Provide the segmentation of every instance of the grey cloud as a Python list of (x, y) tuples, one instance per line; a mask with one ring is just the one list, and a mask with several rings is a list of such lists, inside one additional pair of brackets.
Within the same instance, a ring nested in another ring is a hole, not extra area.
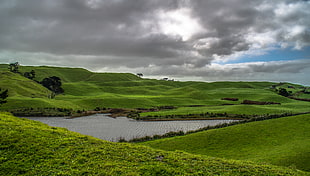
[[(291, 24), (309, 26), (308, 18), (310, 14), (306, 9), (310, 6), (308, 1), (263, 1), (231, 0), (233, 1), (213, 0), (182, 1), (172, 0), (165, 1), (153, 0), (125, 0), (109, 1), (105, 0), (99, 1), (67, 0), (57, 1), (47, 0), (41, 1), (33, 0), (25, 1), (2, 1), (0, 15), (0, 45), (2, 49), (11, 50), (18, 50), (32, 52), (44, 52), (53, 54), (96, 55), (106, 55), (163, 58), (182, 58), (183, 53), (196, 51), (206, 58), (206, 63), (210, 63), (210, 58), (214, 55), (227, 56), (240, 51), (246, 51), (250, 49), (253, 41), (247, 41), (245, 36), (251, 32), (260, 33), (267, 29), (272, 30), (279, 28), (278, 39), (283, 42), (296, 42), (302, 47), (309, 44), (309, 31), (307, 30), (299, 34), (292, 34), (288, 37), (284, 35), (291, 29)], [(208, 32), (198, 34), (186, 43), (174, 37), (161, 34), (158, 30), (158, 22), (155, 14), (160, 10), (174, 10), (181, 7), (187, 7), (192, 9), (192, 16), (196, 17)], [(263, 4), (278, 7), (287, 5), (296, 6), (286, 15), (278, 15), (274, 12), (278, 9), (267, 8), (262, 10), (255, 8)], [(217, 41), (210, 44), (209, 48), (197, 49), (192, 46), (203, 40), (216, 37)], [(154, 29), (156, 34), (151, 34)], [(183, 62), (188, 59), (184, 57)], [(146, 21), (147, 25), (142, 24)]]
[(248, 63), (237, 64), (210, 66), (202, 67), (204, 68), (194, 69), (188, 68), (184, 66), (171, 66), (150, 68), (138, 70), (142, 72), (146, 75), (157, 75), (160, 79), (160, 77), (167, 76), (171, 78), (190, 80), (219, 81), (239, 80), (252, 81), (286, 81), (290, 80), (292, 82), (306, 85), (310, 85), (310, 82), (308, 78), (308, 74), (310, 74), (310, 60), (306, 60), (286, 61), (268, 62)]
[[(141, 21), (146, 20), (152, 21), (152, 16), (155, 10), (161, 8), (165, 9), (174, 8), (175, 1), (165, 1), (165, 3), (159, 3), (156, 1), (143, 1), (145, 0), (133, 1), (129, 0), (125, 1), (103, 1), (99, 3), (97, 8), (93, 9), (86, 5), (86, 1), (67, 0), (61, 1), (39, 1), (32, 0), (28, 1), (18, 1), (12, 2), (11, 8), (1, 9), (1, 26), (5, 26), (0, 35), (2, 48), (8, 49), (25, 50), (31, 50), (41, 52), (46, 52), (66, 54), (76, 54), (71, 52), (70, 47), (75, 48), (81, 52), (85, 51), (88, 55), (89, 44), (100, 45), (101, 41), (104, 49), (106, 46), (108, 51), (110, 46), (104, 42), (113, 42), (119, 44), (123, 43), (128, 44), (127, 40), (132, 40), (131, 47), (137, 40), (137, 48), (140, 45), (144, 46), (142, 41), (137, 39), (141, 35), (147, 34), (148, 29), (141, 25)], [(158, 42), (151, 36), (150, 41)], [(27, 47), (24, 47), (23, 43), (27, 43)], [(8, 48), (7, 43), (12, 43)], [(99, 51), (101, 47), (96, 47)], [(119, 25), (123, 28), (118, 29)]]
[[(155, 75), (164, 73), (182, 76), (215, 77), (219, 75), (240, 77), (242, 73), (264, 74), (283, 73), (291, 74), (296, 73), (300, 70), (305, 70), (308, 64), (296, 64), (248, 65), (244, 67), (217, 69), (211, 65), (215, 57), (222, 58), (228, 57), (237, 53), (250, 51), (255, 47), (262, 48), (276, 45), (291, 46), (299, 49), (310, 45), (310, 34), (309, 30), (310, 22), (310, 2), (299, 0), (275, 0), (271, 1), (261, 0), (250, 1), (246, 0), (119, 0), (98, 0), (94, 1), (74, 0), (5, 0), (0, 2), (0, 53), (16, 53), (29, 65), (43, 64), (73, 66), (81, 66), (97, 70), (103, 68), (110, 69), (124, 66), (130, 70), (154, 67), (150, 72)], [(187, 40), (183, 40), (181, 36), (165, 34), (160, 31), (158, 13), (176, 10), (182, 8), (191, 8), (190, 15), (197, 20), (204, 29)], [(258, 40), (264, 37), (273, 39), (267, 42)], [(13, 54), (7, 54), (6, 56), (16, 56)]]
[[(247, 41), (246, 35), (264, 35), (265, 32), (270, 31), (274, 32), (276, 36), (271, 36), (280, 43), (287, 43), (288, 45), (292, 45), (296, 48), (301, 48), (309, 45), (309, 19), (310, 13), (308, 9), (310, 8), (310, 3), (303, 1), (250, 1), (244, 0), (222, 1), (211, 0), (205, 1), (202, 0), (198, 1), (193, 1), (193, 13), (210, 32), (204, 35), (196, 36), (196, 39), (205, 40), (212, 38), (217, 38), (216, 42), (211, 44), (209, 48), (203, 49), (200, 52), (205, 55), (211, 55), (215, 54), (220, 55), (229, 55), (241, 51), (247, 51), (254, 45), (253, 41)], [(298, 33), (291, 32), (295, 27), (305, 27)], [(273, 43), (266, 43), (267, 46)]]

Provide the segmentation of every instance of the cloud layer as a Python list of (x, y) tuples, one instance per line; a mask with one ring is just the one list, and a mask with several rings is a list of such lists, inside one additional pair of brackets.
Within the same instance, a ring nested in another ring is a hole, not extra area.
[[(222, 65), (215, 64), (255, 53), (263, 53), (274, 48), (291, 48), (299, 51), (310, 45), (310, 2), (305, 0), (275, 0), (271, 1), (259, 0), (254, 1), (242, 0), (194, 0), (98, 0), (27, 0), (23, 1), (13, 0), (0, 1), (0, 55), (2, 62), (8, 62), (19, 57), (22, 64), (39, 65), (77, 66), (95, 70), (107, 71), (112, 70), (120, 71), (125, 70), (136, 72), (149, 71), (150, 75), (168, 75), (182, 77), (198, 76), (206, 80), (211, 80), (210, 75), (219, 78), (226, 78), (231, 77), (245, 79), (244, 72), (273, 74), (277, 73), (295, 75), (299, 74), (307, 68), (299, 68), (299, 64), (306, 62), (305, 66), (310, 66), (307, 60), (281, 63), (276, 62), (260, 63), (250, 63), (235, 65), (233, 70), (229, 65)], [(288, 69), (276, 69), (280, 66)]]

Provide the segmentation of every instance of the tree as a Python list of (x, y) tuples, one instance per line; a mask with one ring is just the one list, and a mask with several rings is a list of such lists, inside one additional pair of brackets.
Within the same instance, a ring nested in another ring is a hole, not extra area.
[[(0, 92), (0, 105), (6, 103), (7, 102), (6, 99), (8, 96), (8, 90), (6, 90), (2, 92)], [(0, 90), (1, 91), (1, 88)]]
[(278, 94), (282, 96), (288, 97), (290, 94), (285, 88), (281, 88), (278, 90)]
[(140, 77), (143, 77), (143, 75), (144, 74), (140, 73), (135, 74)]
[(32, 75), (32, 79), (34, 79), (36, 75), (35, 71), (33, 70), (31, 70), (30, 74)]
[(45, 78), (40, 82), (43, 86), (47, 88), (56, 94), (59, 94), (64, 92), (65, 91), (61, 88), (62, 82), (61, 84), (61, 79), (59, 77), (53, 76), (51, 77)]
[(17, 62), (13, 63), (10, 63), (8, 67), (8, 68), (11, 72), (18, 73), (19, 73), (19, 69), (18, 71), (19, 67), (19, 63)]
[(33, 70), (30, 71), (32, 72), (26, 72), (24, 73), (24, 77), (28, 78), (29, 79), (34, 79), (35, 77), (35, 71)]

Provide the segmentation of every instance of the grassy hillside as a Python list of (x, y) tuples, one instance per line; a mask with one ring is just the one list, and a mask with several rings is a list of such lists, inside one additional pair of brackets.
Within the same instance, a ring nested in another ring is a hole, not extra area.
[(8, 89), (9, 91), (8, 103), (4, 104), (1, 108), (6, 109), (13, 109), (27, 107), (37, 108), (54, 107), (73, 108), (77, 106), (72, 103), (67, 101), (50, 99), (48, 97), (51, 93), (51, 91), (34, 81), (26, 78), (18, 74), (13, 73), (11, 72), (5, 71), (0, 73), (0, 85), (2, 90)]
[(171, 152), (153, 149), (148, 147), (131, 144), (117, 143), (108, 142), (72, 132), (62, 128), (50, 127), (39, 122), (14, 117), (8, 114), (0, 113), (0, 175), (307, 175), (307, 173), (288, 168), (257, 164), (252, 162), (229, 160), (205, 156), (194, 155), (183, 152)]
[(270, 120), (255, 122), (206, 131), (201, 132), (179, 137), (168, 138), (142, 143), (145, 145), (160, 149), (172, 151), (180, 150), (195, 154), (199, 154), (230, 159), (248, 160), (268, 163), (276, 165), (295, 167), (306, 171), (310, 171), (310, 119), (310, 115), (301, 115), (297, 116), (294, 116)]
[[(134, 80), (139, 80), (140, 78), (134, 75), (125, 73), (118, 74), (116, 73), (94, 73), (82, 68), (76, 68), (60, 67), (38, 66), (20, 66), (19, 69), (20, 73), (29, 72), (34, 69), (36, 76), (35, 80), (40, 81), (47, 77), (54, 76), (60, 77), (63, 82), (69, 82), (90, 81), (95, 81), (99, 82), (101, 81), (122, 80), (127, 80), (125, 81)], [(0, 64), (0, 71), (8, 71), (8, 66), (4, 64)]]
[(36, 82), (26, 78), (18, 74), (17, 74), (10, 72), (6, 71), (4, 72), (0, 72), (0, 83), (1, 89), (9, 89), (9, 96), (12, 97), (30, 97), (35, 98), (33, 97), (39, 98), (46, 97), (49, 92), (50, 94), (50, 91), (41, 85), (36, 83)]
[[(53, 107), (79, 110), (86, 109), (93, 109), (97, 107), (124, 108), (149, 108), (161, 106), (174, 106), (179, 108), (168, 111), (152, 112), (141, 114), (141, 116), (156, 115), (202, 113), (210, 112), (215, 113), (248, 114), (266, 114), (291, 112), (294, 113), (310, 111), (309, 106), (310, 102), (305, 102), (294, 100), (281, 96), (274, 92), (270, 87), (278, 84), (270, 82), (216, 82), (212, 83), (194, 82), (178, 82), (147, 79), (140, 78), (133, 74), (127, 73), (94, 73), (81, 68), (70, 68), (50, 67), (42, 66), (38, 67), (28, 66), (21, 66), (19, 70), (23, 73), (27, 71), (35, 70), (36, 74), (36, 80), (41, 81), (44, 77), (57, 76), (61, 78), (65, 92), (63, 95), (57, 95), (55, 99), (48, 99), (48, 91), (40, 85), (17, 74), (12, 74), (7, 72), (7, 65), (2, 64), (0, 67), (1, 74), (9, 74), (9, 76), (1, 77), (1, 86), (9, 89), (10, 94), (8, 103), (3, 105), (1, 109), (5, 110), (9, 109), (28, 108), (48, 108)], [(246, 99), (260, 101), (277, 102), (282, 105), (241, 105), (241, 102)], [(279, 86), (286, 87), (290, 86), (296, 88), (295, 92), (298, 92), (302, 86), (286, 83)], [(225, 97), (238, 98), (238, 101), (234, 101), (220, 100)], [(222, 104), (236, 104), (227, 106)], [(195, 105), (203, 105), (198, 107)]]

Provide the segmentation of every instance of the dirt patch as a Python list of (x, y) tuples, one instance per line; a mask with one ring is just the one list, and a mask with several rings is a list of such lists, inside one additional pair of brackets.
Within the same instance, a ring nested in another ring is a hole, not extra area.
[(276, 104), (280, 104), (282, 103), (272, 102), (267, 102), (255, 101), (249, 100), (245, 100), (240, 104), (244, 104), (259, 105), (267, 105)]
[(310, 99), (301, 98), (291, 97), (292, 96), (288, 97), (288, 98), (301, 101), (305, 101), (310, 102)]
[(238, 101), (240, 99), (236, 98), (221, 98), (221, 100), (235, 101)]

